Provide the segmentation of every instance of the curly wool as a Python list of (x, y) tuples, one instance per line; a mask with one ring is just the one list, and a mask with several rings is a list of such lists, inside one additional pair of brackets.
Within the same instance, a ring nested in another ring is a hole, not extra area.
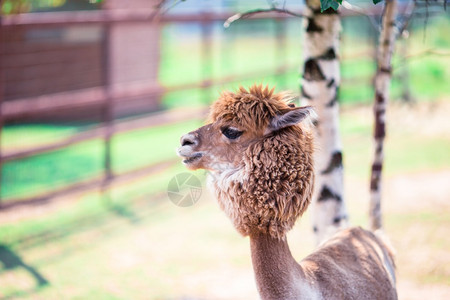
[(209, 119), (213, 122), (219, 120), (225, 124), (230, 123), (234, 123), (254, 134), (260, 134), (259, 130), (264, 130), (267, 126), (272, 118), (285, 109), (289, 109), (288, 105), (291, 100), (290, 94), (284, 93), (274, 94), (274, 89), (263, 88), (260, 84), (259, 86), (254, 85), (248, 91), (241, 86), (238, 93), (226, 91), (222, 92), (218, 100), (213, 103), (211, 109)]
[[(283, 239), (287, 231), (291, 229), (298, 217), (302, 215), (309, 205), (313, 188), (313, 163), (312, 159), (313, 147), (312, 137), (310, 133), (299, 125), (285, 128), (267, 135), (262, 134), (247, 147), (240, 165), (235, 169), (213, 179), (213, 188), (220, 206), (230, 218), (238, 231), (245, 236), (258, 231), (279, 239)], [(248, 91), (242, 88), (238, 94), (229, 93), (223, 94), (212, 107), (211, 116), (212, 121), (239, 123), (242, 127), (255, 133), (263, 133), (270, 122), (271, 118), (289, 108), (288, 101), (285, 94), (273, 94), (273, 90), (264, 89), (260, 86), (254, 86)]]

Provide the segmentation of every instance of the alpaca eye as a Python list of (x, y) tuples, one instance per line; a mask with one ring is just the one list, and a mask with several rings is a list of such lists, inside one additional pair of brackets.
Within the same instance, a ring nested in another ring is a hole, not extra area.
[(239, 131), (239, 130), (228, 127), (226, 127), (221, 130), (224, 135), (229, 139), (236, 139), (242, 135), (243, 133), (243, 131)]

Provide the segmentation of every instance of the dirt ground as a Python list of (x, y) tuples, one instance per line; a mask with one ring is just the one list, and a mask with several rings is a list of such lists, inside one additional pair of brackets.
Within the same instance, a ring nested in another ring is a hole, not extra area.
[[(385, 180), (385, 201), (383, 209), (385, 213), (385, 231), (390, 238), (397, 252), (396, 256), (399, 298), (411, 300), (416, 299), (448, 299), (450, 295), (450, 243), (450, 170), (446, 170), (441, 172), (412, 174), (392, 177)], [(354, 192), (347, 188), (351, 203), (355, 201)], [(353, 185), (352, 180), (348, 179), (349, 184), (354, 187), (363, 186), (357, 184), (357, 179)], [(365, 190), (356, 191), (357, 195), (364, 195)]]

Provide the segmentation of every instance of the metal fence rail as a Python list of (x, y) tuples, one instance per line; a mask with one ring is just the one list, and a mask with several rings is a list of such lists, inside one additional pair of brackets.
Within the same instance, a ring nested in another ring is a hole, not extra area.
[[(41, 203), (58, 196), (93, 188), (104, 187), (114, 182), (121, 181), (158, 171), (174, 163), (168, 161), (116, 174), (111, 167), (111, 140), (116, 134), (144, 128), (165, 125), (202, 117), (205, 115), (205, 109), (179, 110), (173, 110), (154, 113), (148, 116), (126, 121), (116, 121), (113, 114), (116, 103), (129, 99), (144, 97), (150, 97), (159, 98), (166, 93), (200, 88), (205, 89), (213, 86), (256, 77), (262, 74), (282, 74), (290, 68), (286, 65), (281, 65), (274, 69), (262, 70), (253, 70), (245, 74), (230, 75), (214, 79), (206, 78), (207, 74), (203, 80), (193, 83), (164, 87), (155, 82), (151, 85), (135, 83), (119, 85), (111, 83), (110, 29), (112, 24), (149, 22), (152, 14), (137, 12), (130, 12), (122, 13), (107, 11), (95, 11), (93, 12), (69, 12), (28, 14), (4, 17), (1, 20), (0, 35), (10, 28), (25, 27), (37, 28), (42, 27), (49, 28), (61, 26), (98, 24), (102, 26), (104, 33), (102, 44), (103, 61), (101, 71), (104, 85), (89, 88), (17, 99), (10, 101), (2, 101), (4, 93), (0, 93), (0, 127), (7, 122), (54, 113), (64, 110), (82, 107), (101, 107), (101, 123), (87, 130), (74, 134), (67, 138), (57, 141), (25, 149), (0, 151), (0, 168), (4, 163), (27, 158), (61, 149), (90, 140), (102, 139), (104, 144), (103, 161), (103, 175), (84, 180), (44, 193), (0, 202), (0, 209), (10, 209), (20, 205)], [(184, 16), (166, 16), (159, 18), (158, 23), (199, 22), (206, 28), (213, 22), (219, 20), (223, 21), (230, 15), (220, 14), (203, 14)], [(210, 58), (212, 31), (204, 30), (202, 35), (203, 55), (205, 60)], [(0, 54), (0, 67), (5, 57), (2, 50)], [(257, 18), (270, 18), (276, 15), (268, 14)], [(3, 89), (5, 80), (1, 80)]]
[[(87, 12), (68, 12), (28, 14), (0, 17), (0, 40), (5, 31), (14, 28), (56, 28), (60, 26), (87, 26), (95, 24), (101, 26), (103, 33), (101, 44), (102, 61), (100, 71), (103, 84), (92, 87), (22, 98), (11, 101), (5, 101), (4, 85), (5, 81), (3, 68), (5, 61), (5, 47), (2, 42), (0, 49), (0, 84), (0, 133), (4, 123), (26, 118), (52, 114), (64, 110), (68, 110), (84, 107), (100, 107), (101, 115), (100, 123), (85, 131), (76, 133), (65, 139), (25, 149), (4, 151), (0, 144), (0, 171), (3, 163), (24, 159), (64, 148), (91, 140), (102, 139), (104, 144), (103, 159), (103, 175), (77, 182), (42, 194), (5, 201), (0, 201), (0, 210), (10, 209), (20, 205), (40, 203), (45, 202), (55, 197), (82, 190), (107, 186), (112, 183), (142, 176), (165, 168), (174, 162), (167, 161), (117, 174), (113, 172), (111, 165), (111, 140), (116, 134), (144, 128), (148, 128), (202, 117), (206, 114), (204, 108), (188, 110), (174, 110), (155, 113), (145, 117), (126, 121), (117, 121), (114, 116), (115, 107), (120, 102), (129, 99), (144, 98), (160, 98), (167, 93), (195, 89), (206, 89), (214, 86), (242, 80), (255, 78), (264, 74), (279, 75), (298, 69), (299, 64), (291, 66), (284, 63), (270, 69), (258, 70), (211, 79), (208, 73), (203, 74), (203, 79), (193, 83), (168, 86), (162, 86), (156, 81), (151, 84), (144, 83), (113, 84), (111, 80), (111, 29), (113, 25), (129, 23), (136, 24), (152, 22), (156, 24), (181, 23), (193, 22), (202, 24), (201, 44), (203, 65), (207, 65), (211, 57), (212, 30), (210, 30), (213, 22), (224, 21), (229, 17), (230, 13), (220, 13), (189, 15), (165, 15), (154, 18), (153, 13), (136, 11), (91, 11)], [(281, 62), (286, 46), (286, 38), (282, 23), (291, 16), (271, 13), (253, 16), (257, 19), (275, 19), (280, 24), (276, 33), (276, 52)], [(357, 14), (348, 10), (342, 10), (342, 16), (351, 16)], [(380, 8), (375, 7), (369, 12), (375, 16), (380, 13)], [(361, 55), (372, 56), (373, 52)]]

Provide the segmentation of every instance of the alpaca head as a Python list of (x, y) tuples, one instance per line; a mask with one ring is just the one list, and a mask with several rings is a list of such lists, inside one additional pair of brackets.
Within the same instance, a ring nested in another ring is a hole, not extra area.
[(225, 91), (211, 107), (209, 124), (181, 137), (181, 146), (177, 153), (184, 158), (183, 163), (191, 170), (202, 168), (210, 171), (210, 186), (213, 190), (221, 207), (228, 215), (239, 232), (244, 235), (259, 232), (266, 233), (277, 238), (282, 238), (308, 206), (313, 186), (312, 145), (312, 135), (299, 124), (313, 111), (310, 107), (295, 107), (288, 103), (290, 99), (286, 93), (274, 94), (272, 90), (255, 85), (248, 90), (241, 88), (235, 93)]

